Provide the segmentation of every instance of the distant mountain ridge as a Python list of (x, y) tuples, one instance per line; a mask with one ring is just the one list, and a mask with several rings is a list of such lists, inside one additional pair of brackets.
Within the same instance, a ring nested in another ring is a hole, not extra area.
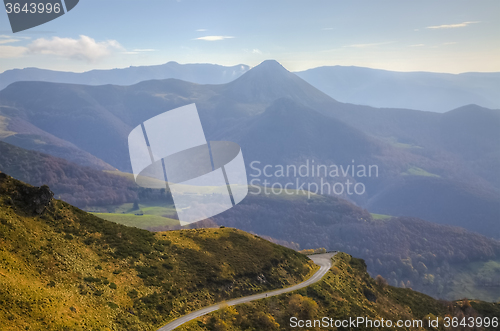
[(442, 113), (469, 104), (475, 104), (489, 108), (500, 108), (500, 95), (498, 91), (500, 84), (500, 72), (484, 73), (469, 72), (458, 74), (423, 72), (400, 72), (351, 66), (324, 66), (295, 73), (301, 78), (338, 101), (376, 107), (391, 108), (403, 108), (437, 112)]
[(93, 70), (81, 73), (57, 71), (35, 68), (13, 69), (0, 73), (0, 91), (12, 83), (18, 81), (39, 81), (91, 85), (104, 85), (108, 84), (121, 85), (132, 85), (144, 80), (173, 78), (203, 84), (223, 84), (233, 80), (249, 70), (249, 66), (242, 64), (231, 66), (224, 66), (212, 64), (181, 64), (171, 61), (162, 65), (140, 66), (132, 66), (127, 68), (103, 70)]
[[(475, 104), (488, 108), (500, 108), (500, 97), (497, 92), (500, 85), (500, 72), (482, 73), (471, 72), (456, 74), (425, 72), (400, 72), (352, 66), (337, 66), (318, 67), (294, 73), (316, 88), (338, 101), (376, 107), (415, 109), (442, 113), (469, 104)], [(81, 73), (65, 72), (34, 68), (13, 69), (0, 73), (0, 90), (17, 81), (41, 81), (90, 85), (132, 85), (145, 80), (174, 78), (199, 84), (225, 84), (240, 77), (251, 68), (246, 65), (224, 66), (212, 64), (180, 64), (173, 61), (160, 65), (142, 66), (104, 70), (93, 70)]]

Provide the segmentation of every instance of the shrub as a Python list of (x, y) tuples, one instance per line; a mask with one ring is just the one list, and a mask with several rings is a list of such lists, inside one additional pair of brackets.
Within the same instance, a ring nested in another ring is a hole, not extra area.
[(109, 302), (107, 303), (110, 308), (114, 309), (119, 308), (119, 306), (113, 302)]
[(90, 276), (86, 277), (83, 278), (84, 281), (92, 283), (92, 282), (99, 283), (101, 282), (101, 279), (99, 278), (97, 278)]
[(139, 293), (138, 292), (138, 291), (134, 289), (132, 290), (129, 292), (128, 291), (128, 296), (133, 299), (137, 298)]

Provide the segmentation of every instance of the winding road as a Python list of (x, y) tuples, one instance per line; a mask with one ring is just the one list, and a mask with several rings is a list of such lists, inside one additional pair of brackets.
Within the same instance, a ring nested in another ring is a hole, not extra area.
[(212, 306), (206, 307), (188, 314), (173, 321), (158, 329), (157, 331), (168, 331), (173, 330), (183, 324), (199, 317), (217, 310), (225, 306), (231, 306), (278, 295), (285, 293), (290, 292), (306, 287), (319, 281), (325, 275), (332, 265), (331, 258), (337, 253), (327, 253), (323, 254), (319, 254), (308, 256), (316, 264), (320, 266), (320, 269), (309, 279), (303, 282), (290, 287), (280, 289), (272, 291), (239, 298), (234, 299), (217, 304)]

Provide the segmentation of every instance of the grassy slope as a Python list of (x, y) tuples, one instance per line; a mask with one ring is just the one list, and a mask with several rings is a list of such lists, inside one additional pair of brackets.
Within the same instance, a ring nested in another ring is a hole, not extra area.
[(371, 213), (372, 218), (376, 220), (387, 220), (392, 218), (393, 217), (389, 215), (379, 214)]
[(144, 214), (144, 215), (127, 214), (109, 213), (92, 213), (96, 216), (111, 222), (122, 224), (128, 226), (132, 226), (140, 228), (145, 228), (159, 226), (174, 226), (180, 224), (178, 220), (167, 218), (160, 216)]
[(500, 285), (500, 279), (498, 276), (500, 273), (500, 260), (477, 261), (464, 264), (457, 267), (456, 277), (451, 281), (451, 290), (450, 294), (455, 297), (473, 297), (480, 298), (487, 301), (500, 302), (500, 296), (497, 289)]
[(402, 173), (402, 175), (407, 176), (415, 176), (434, 177), (441, 177), (438, 175), (430, 173), (423, 169), (416, 167), (412, 166), (405, 172)]
[(149, 202), (138, 204), (139, 209), (133, 209), (134, 203), (127, 203), (115, 206), (99, 207), (91, 207), (92, 213), (98, 217), (116, 223), (148, 230), (148, 229), (166, 227), (180, 225), (178, 220), (167, 216), (175, 216), (176, 214), (175, 208), (165, 202), (155, 201), (154, 203), (150, 201)]
[[(442, 318), (446, 316), (497, 316), (500, 311), (500, 304), (496, 304), (480, 302), (471, 302), (473, 309), (464, 301), (450, 302), (438, 301), (428, 296), (409, 289), (403, 289), (385, 285), (370, 278), (366, 271), (366, 266), (362, 260), (353, 258), (345, 253), (338, 253), (335, 257), (335, 262), (329, 273), (319, 282), (307, 288), (275, 297), (226, 308), (199, 318), (179, 328), (180, 331), (223, 330), (258, 330), (262, 331), (271, 330), (289, 330), (289, 321), (292, 316), (302, 319), (320, 319), (324, 316), (337, 320), (360, 316), (374, 320), (381, 319), (394, 321), (411, 319), (426, 320), (430, 316)], [(423, 330), (422, 328), (398, 328), (397, 330)], [(379, 328), (368, 328), (360, 327), (355, 330), (373, 330)], [(307, 328), (307, 330), (319, 330), (319, 328)], [(384, 328), (384, 330), (396, 330), (395, 328)]]
[[(0, 324), (3, 330), (109, 330), (151, 330), (176, 317), (214, 302), (297, 283), (309, 275), (315, 268), (304, 255), (238, 230), (229, 228), (174, 231), (166, 233), (153, 233), (108, 222), (86, 213), (61, 201), (53, 200), (40, 215), (33, 211), (41, 190), (26, 185), (0, 173)], [(259, 282), (258, 275), (265, 275), (266, 283)]]
[(9, 130), (8, 129), (8, 120), (6, 117), (2, 116), (0, 116), (0, 138), (5, 138), (11, 135), (15, 134), (16, 133)]

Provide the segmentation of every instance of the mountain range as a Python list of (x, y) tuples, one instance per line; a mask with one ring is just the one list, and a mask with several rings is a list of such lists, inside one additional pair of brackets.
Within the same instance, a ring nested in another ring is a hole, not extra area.
[[(229, 83), (217, 85), (201, 85), (174, 79), (145, 81), (131, 86), (102, 85), (96, 86), (40, 82), (15, 82), (0, 92), (0, 133), (4, 141), (25, 148), (63, 157), (84, 166), (91, 166), (99, 170), (113, 168), (130, 172), (127, 137), (132, 128), (158, 114), (191, 103), (196, 103), (207, 140), (227, 140), (239, 143), (242, 148), (248, 172), (251, 161), (259, 161), (262, 165), (271, 164), (300, 165), (313, 160), (318, 164), (346, 166), (352, 164), (378, 165), (378, 177), (356, 178), (347, 174), (347, 179), (364, 183), (367, 194), (342, 196), (373, 212), (395, 216), (412, 216), (443, 224), (458, 225), (494, 238), (500, 238), (499, 178), (500, 156), (500, 111), (469, 105), (442, 114), (413, 110), (369, 107), (338, 102), (287, 70), (275, 61), (265, 61)], [(285, 183), (291, 178), (273, 178), (277, 182)], [(92, 155), (88, 160), (80, 157), (86, 153)], [(310, 178), (309, 182), (318, 182), (319, 178)]]
[(384, 108), (398, 108), (415, 109), (442, 113), (469, 104), (475, 104), (490, 108), (500, 108), (500, 98), (497, 92), (500, 85), (500, 73), (496, 72), (492, 73), (472, 72), (457, 74), (426, 72), (401, 72), (350, 66), (325, 66), (297, 72), (297, 75), (335, 99), (344, 102)]
[(81, 73), (57, 71), (35, 68), (28, 68), (7, 70), (0, 74), (0, 90), (12, 83), (18, 81), (41, 81), (63, 83), (93, 85), (104, 85), (108, 84), (123, 85), (132, 85), (144, 80), (173, 78), (193, 82), (200, 84), (222, 84), (234, 80), (250, 69), (247, 65), (224, 66), (211, 64), (182, 64), (172, 61), (167, 63), (160, 65), (130, 67), (121, 69), (101, 70), (93, 70)]
[[(415, 109), (442, 113), (469, 104), (475, 104), (489, 108), (500, 108), (500, 99), (497, 92), (500, 81), (500, 73), (487, 73), (473, 72), (457, 74), (426, 72), (400, 72), (360, 67), (339, 65), (319, 67), (297, 72), (298, 76), (336, 100), (343, 102), (377, 107)], [(14, 69), (0, 73), (0, 90), (17, 81), (40, 81), (92, 85), (114, 84), (119, 85), (131, 85), (145, 80), (174, 78), (199, 84), (224, 84), (238, 78), (250, 69), (248, 65), (224, 66), (209, 64), (180, 64), (173, 61), (161, 65), (130, 67), (121, 69), (95, 70), (81, 73), (65, 72), (34, 68)]]

